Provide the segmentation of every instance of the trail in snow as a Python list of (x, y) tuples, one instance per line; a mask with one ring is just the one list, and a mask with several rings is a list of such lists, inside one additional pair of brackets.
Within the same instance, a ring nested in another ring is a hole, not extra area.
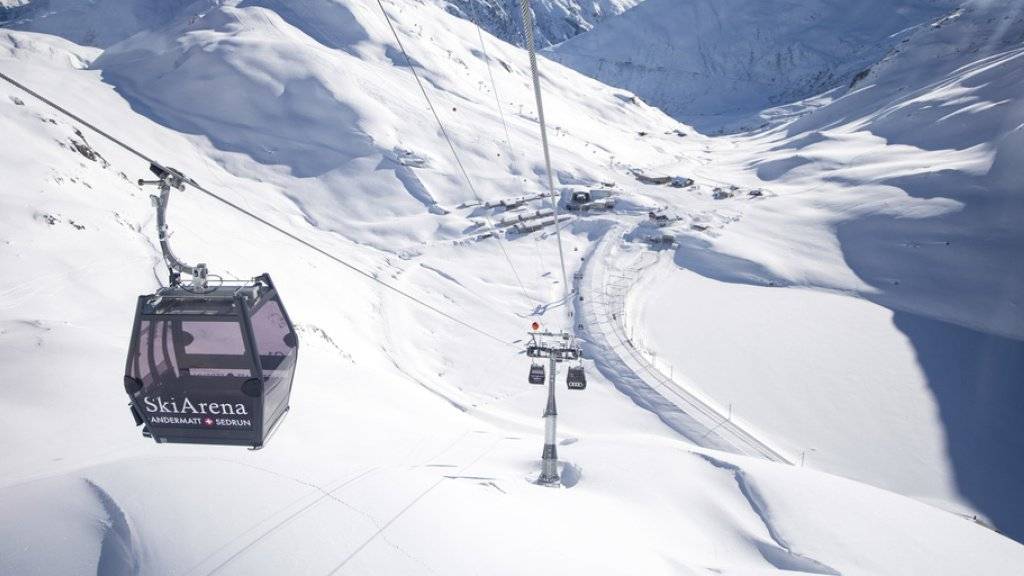
[[(313, 494), (318, 496), (305, 503), (305, 497), (299, 502), (291, 504), (239, 536), (236, 540), (241, 539), (249, 533), (257, 534), (240, 546), (232, 550), (228, 550), (235, 541), (231, 541), (193, 566), (187, 573), (212, 575), (220, 572), (235, 560), (252, 549), (270, 535), (324, 501), (330, 499), (341, 503), (347, 507), (352, 507), (335, 495), (337, 491), (374, 473), (379, 467), (372, 467), (356, 474), (342, 479), (324, 488), (315, 485)], [(228, 556), (207, 571), (200, 572), (199, 568), (225, 552), (231, 552)], [(264, 529), (260, 530), (267, 522), (273, 522)], [(282, 519), (276, 520), (282, 514), (286, 514)]]
[(418, 503), (446, 480), (462, 474), (493, 451), (504, 438), (499, 437), (492, 443), (464, 466), (460, 467), (454, 475), (443, 475), (439, 478), (425, 490), (419, 494), (406, 505), (361, 544), (345, 557), (343, 561), (330, 571), (329, 576), (337, 573), (356, 557), (378, 537), (383, 537), (385, 531)]

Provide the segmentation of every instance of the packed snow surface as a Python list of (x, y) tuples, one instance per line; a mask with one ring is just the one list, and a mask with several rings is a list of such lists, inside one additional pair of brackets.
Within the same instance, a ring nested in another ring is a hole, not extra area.
[[(174, 194), (169, 213), (176, 251), (230, 278), (271, 273), (299, 330), (302, 346), (289, 417), (262, 451), (152, 444), (134, 428), (120, 384), (135, 299), (165, 281), (148, 193), (134, 182), (149, 175), (143, 162), (9, 85), (0, 85), (0, 330), (0, 574), (763, 574), (1016, 574), (1024, 563), (1024, 547), (984, 525), (1021, 537), (1020, 394), (1022, 345), (1019, 202), (1012, 170), (1022, 159), (1020, 19), (999, 20), (1019, 2), (966, 7), (956, 18), (919, 27), (903, 49), (884, 58), (851, 90), (764, 113), (782, 122), (771, 131), (708, 139), (630, 94), (542, 58), (547, 113), (559, 189), (614, 191), (614, 211), (575, 213), (562, 225), (579, 335), (587, 352), (588, 390), (559, 393), (560, 488), (537, 487), (545, 390), (526, 385), (525, 330), (534, 319), (555, 330), (567, 327), (553, 228), (483, 239), (492, 222), (541, 208), (488, 209), (479, 204), (543, 192), (544, 174), (527, 59), (522, 50), (478, 30), (439, 2), (383, 2), (460, 157), (454, 159), (375, 0), (180, 2), (51, 1), (49, 13), (13, 21), (0, 32), (0, 69), (258, 215), (495, 337), (468, 331), (190, 189)], [(749, 455), (722, 431), (738, 425), (780, 454), (777, 462)], [(689, 389), (713, 420), (687, 418), (674, 387)]]

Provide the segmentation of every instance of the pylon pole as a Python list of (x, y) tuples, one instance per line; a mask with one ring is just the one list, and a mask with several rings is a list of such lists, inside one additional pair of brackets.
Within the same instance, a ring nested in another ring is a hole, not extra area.
[(538, 483), (549, 485), (558, 484), (560, 479), (557, 467), (558, 463), (556, 442), (557, 410), (555, 395), (557, 358), (553, 352), (550, 359), (549, 384), (547, 406), (544, 414), (545, 424), (545, 442), (542, 455), (542, 468)]

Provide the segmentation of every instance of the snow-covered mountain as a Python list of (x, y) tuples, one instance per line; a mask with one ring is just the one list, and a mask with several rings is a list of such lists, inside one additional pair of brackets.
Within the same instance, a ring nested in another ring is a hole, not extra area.
[[(535, 26), (535, 38), (538, 46), (547, 46), (559, 43), (591, 29), (596, 25), (610, 17), (616, 16), (642, 2), (643, 0), (547, 0), (533, 3)], [(522, 26), (519, 14), (520, 10), (519, 0), (436, 0), (443, 2), (453, 14), (477, 22), (490, 33), (512, 44), (523, 46)]]
[[(558, 330), (565, 323), (553, 230), (484, 238), (490, 222), (521, 218), (540, 206), (488, 209), (477, 204), (541, 192), (545, 181), (527, 58), (520, 49), (477, 30), (438, 2), (383, 2), (460, 157), (455, 160), (375, 0), (181, 2), (52, 0), (45, 17), (17, 19), (0, 32), (0, 69), (257, 214), (497, 338), (493, 340), (454, 324), (190, 189), (174, 195), (170, 215), (176, 251), (231, 278), (271, 272), (299, 329), (302, 346), (290, 417), (262, 451), (151, 444), (134, 429), (120, 382), (134, 301), (163, 280), (148, 193), (133, 183), (148, 173), (143, 162), (5, 83), (0, 91), (0, 305), (0, 574), (644, 573), (1016, 574), (1024, 563), (1024, 547), (979, 524), (991, 524), (1020, 539), (1019, 392), (1018, 276), (1007, 272), (1000, 297), (984, 299), (1021, 236), (995, 213), (1017, 214), (1011, 176), (1019, 119), (1017, 26), (978, 9), (919, 31), (850, 91), (768, 112), (783, 126), (737, 137), (708, 138), (623, 91), (541, 58), (557, 181), (563, 191), (615, 190), (615, 211), (574, 214), (562, 227), (589, 389), (559, 394), (562, 488), (536, 487), (545, 390), (527, 385), (523, 333), (533, 319)], [(777, 451), (773, 462), (758, 458), (743, 431)], [(944, 129), (971, 139), (965, 148), (943, 139)], [(963, 375), (976, 386), (957, 389), (944, 373)], [(962, 372), (971, 362), (998, 375)]]
[[(140, 30), (158, 26), (171, 15), (185, 6), (216, 5), (215, 0), (134, 0), (129, 3), (113, 0), (0, 0), (0, 22), (13, 22), (20, 29), (59, 34), (85, 45), (106, 47)], [(597, 24), (638, 4), (644, 0), (544, 0), (533, 5), (537, 46), (556, 44), (592, 28)], [(518, 0), (430, 0), (434, 5), (445, 9), (454, 15), (479, 23), (485, 30), (507, 42), (521, 46), (523, 42)], [(311, 8), (318, 10), (330, 20), (336, 19), (330, 13), (347, 11), (345, 4), (326, 0), (310, 0), (300, 4), (281, 2), (275, 7), (284, 12), (302, 12)]]
[(550, 51), (557, 60), (606, 83), (627, 89), (677, 118), (710, 130), (768, 107), (808, 97), (849, 82), (909, 34), (914, 28), (958, 7), (960, 2), (945, 0), (872, 0), (854, 3), (838, 0), (813, 0), (795, 3), (788, 0), (652, 0)]
[(13, 4), (0, 7), (0, 22), (3, 26), (61, 36), (81, 45), (104, 48), (122, 40), (142, 30), (161, 25), (186, 6), (192, 5), (194, 11), (203, 5), (211, 6), (216, 4), (215, 0), (132, 0), (128, 2), (112, 0), (12, 0)]

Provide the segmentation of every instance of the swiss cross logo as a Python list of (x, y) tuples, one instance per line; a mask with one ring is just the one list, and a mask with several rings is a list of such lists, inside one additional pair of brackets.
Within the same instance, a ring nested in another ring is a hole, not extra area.
[(210, 427), (214, 425), (214, 421), (211, 417), (207, 417), (203, 419), (203, 424), (206, 426)]

